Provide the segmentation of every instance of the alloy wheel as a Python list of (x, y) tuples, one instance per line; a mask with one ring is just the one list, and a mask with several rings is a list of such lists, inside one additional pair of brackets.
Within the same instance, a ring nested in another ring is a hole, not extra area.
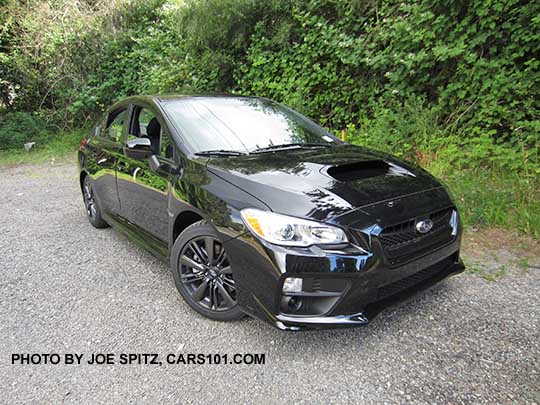
[(194, 301), (207, 310), (218, 311), (228, 311), (236, 305), (236, 288), (228, 258), (220, 241), (211, 236), (201, 236), (190, 240), (183, 248), (180, 255), (180, 279), (184, 287)]
[(89, 181), (85, 181), (84, 186), (84, 200), (88, 216), (93, 219), (97, 218), (96, 217), (96, 204), (92, 187)]

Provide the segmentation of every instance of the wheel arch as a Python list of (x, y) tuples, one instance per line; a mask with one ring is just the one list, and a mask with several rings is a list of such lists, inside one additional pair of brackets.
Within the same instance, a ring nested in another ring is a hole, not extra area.
[(186, 210), (179, 213), (174, 220), (171, 232), (170, 246), (172, 246), (180, 234), (188, 227), (194, 223), (205, 219), (201, 214), (196, 212), (192, 210)]
[(83, 191), (83, 183), (85, 178), (89, 175), (85, 170), (81, 170), (79, 177), (79, 183), (81, 191), (82, 193)]
[(91, 176), (90, 175), (87, 171), (83, 169), (79, 175), (79, 187), (81, 188), (81, 192), (83, 195), (84, 197), (84, 192), (83, 188), (84, 184), (84, 180), (87, 176)]

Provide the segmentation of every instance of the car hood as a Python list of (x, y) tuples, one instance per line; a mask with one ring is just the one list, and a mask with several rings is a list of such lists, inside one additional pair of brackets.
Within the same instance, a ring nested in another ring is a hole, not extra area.
[(451, 203), (448, 196), (437, 180), (423, 170), (412, 166), (385, 154), (368, 150), (352, 145), (338, 145), (327, 148), (312, 148), (284, 150), (224, 158), (218, 157), (210, 159), (207, 164), (208, 170), (254, 196), (268, 206), (272, 211), (288, 215), (330, 222), (350, 223), (357, 221), (358, 216), (349, 214), (360, 209), (364, 215), (374, 217), (375, 222), (382, 222), (376, 216), (382, 212), (381, 203), (387, 209), (396, 203), (399, 212), (414, 211), (423, 206), (443, 205), (447, 206)]

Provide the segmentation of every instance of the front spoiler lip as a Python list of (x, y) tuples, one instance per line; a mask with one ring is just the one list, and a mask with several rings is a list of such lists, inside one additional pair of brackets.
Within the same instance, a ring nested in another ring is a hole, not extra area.
[(351, 326), (366, 325), (370, 321), (362, 312), (350, 315), (330, 316), (302, 317), (297, 317), (280, 314), (275, 317), (279, 320), (275, 325), (282, 330), (299, 330), (303, 328), (322, 328), (326, 326)]
[(308, 329), (319, 329), (338, 328), (367, 325), (371, 321), (381, 312), (385, 309), (414, 296), (419, 292), (427, 290), (445, 279), (463, 272), (465, 267), (461, 259), (459, 262), (452, 265), (439, 277), (426, 280), (389, 298), (372, 304), (363, 312), (347, 315), (304, 317), (300, 317), (281, 314), (276, 315), (276, 320), (273, 325), (282, 330), (292, 331), (296, 331)]

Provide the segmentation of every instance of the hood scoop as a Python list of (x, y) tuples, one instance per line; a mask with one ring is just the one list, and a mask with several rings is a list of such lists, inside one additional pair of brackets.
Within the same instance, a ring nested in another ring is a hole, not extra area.
[(367, 160), (358, 162), (333, 166), (329, 167), (326, 172), (331, 177), (339, 181), (345, 182), (365, 179), (374, 177), (390, 175), (399, 176), (413, 176), (415, 175), (403, 168), (392, 163), (381, 160)]

